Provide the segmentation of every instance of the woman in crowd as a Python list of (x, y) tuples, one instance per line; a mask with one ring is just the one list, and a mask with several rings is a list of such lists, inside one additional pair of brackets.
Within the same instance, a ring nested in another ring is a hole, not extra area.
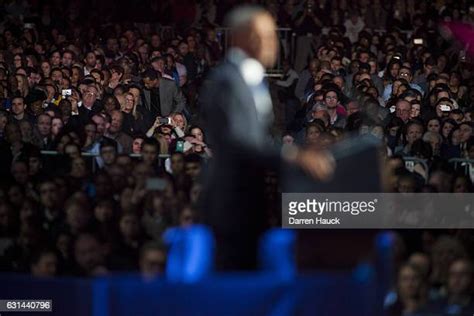
[(398, 269), (397, 280), (397, 288), (396, 299), (386, 307), (386, 316), (394, 316), (417, 315), (422, 311), (427, 301), (426, 282), (422, 273), (416, 265), (406, 263)]

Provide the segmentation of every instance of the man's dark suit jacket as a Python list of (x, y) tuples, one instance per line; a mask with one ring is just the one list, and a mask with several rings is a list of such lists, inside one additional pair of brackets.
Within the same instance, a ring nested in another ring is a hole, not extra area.
[(204, 222), (213, 228), (217, 242), (217, 269), (251, 269), (256, 267), (257, 243), (259, 237), (265, 228), (264, 207), (264, 172), (266, 168), (278, 168), (280, 160), (280, 151), (270, 142), (267, 131), (258, 119), (255, 103), (251, 90), (244, 80), (236, 64), (225, 61), (213, 71), (204, 86), (201, 100), (205, 133), (213, 150), (214, 154), (204, 179), (204, 188), (200, 205)]

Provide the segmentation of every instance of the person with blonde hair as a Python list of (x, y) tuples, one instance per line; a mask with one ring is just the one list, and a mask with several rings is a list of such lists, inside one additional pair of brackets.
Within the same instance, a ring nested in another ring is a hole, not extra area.
[(137, 104), (133, 94), (129, 92), (124, 94), (124, 101), (121, 105), (121, 110), (124, 114), (124, 121), (123, 125), (124, 131), (129, 134), (140, 133), (146, 133), (146, 127), (149, 125), (147, 117), (140, 111), (137, 108)]

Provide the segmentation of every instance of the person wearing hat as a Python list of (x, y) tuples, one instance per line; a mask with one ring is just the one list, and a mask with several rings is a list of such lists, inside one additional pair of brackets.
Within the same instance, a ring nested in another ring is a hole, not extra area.
[(27, 110), (28, 114), (32, 117), (33, 121), (37, 121), (36, 120), (41, 113), (43, 113), (44, 107), (44, 103), (47, 98), (46, 94), (43, 90), (35, 89), (29, 92), (25, 99), (25, 103), (27, 104)]

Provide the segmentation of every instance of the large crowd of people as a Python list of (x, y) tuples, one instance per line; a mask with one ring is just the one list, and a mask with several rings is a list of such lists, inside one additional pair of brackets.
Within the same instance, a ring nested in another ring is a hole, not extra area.
[[(200, 221), (195, 207), (202, 185), (200, 174), (215, 153), (207, 142), (200, 115), (199, 92), (208, 72), (225, 56), (227, 42), (225, 29), (220, 27), (224, 14), (234, 5), (233, 1), (146, 1), (132, 8), (130, 4), (105, 1), (95, 5), (79, 1), (31, 1), (11, 0), (0, 5), (0, 12), (4, 17), (0, 29), (0, 270), (27, 273), (40, 277), (62, 275), (93, 276), (115, 271), (140, 271), (151, 276), (162, 274), (166, 261), (166, 248), (161, 238), (169, 227), (190, 225)], [(449, 30), (450, 22), (461, 22), (474, 27), (474, 8), (466, 1), (367, 0), (363, 1), (268, 1), (262, 3), (272, 14), (280, 27), (292, 29), (293, 37), (281, 39), (279, 70), (283, 76), (269, 79), (276, 120), (271, 132), (275, 143), (295, 143), (303, 146), (325, 148), (354, 134), (370, 134), (382, 141), (384, 192), (472, 192), (474, 148), (474, 60), (469, 54), (469, 44), (457, 41)], [(413, 233), (399, 232), (396, 285), (386, 301), (389, 315), (417, 315), (441, 310), (448, 315), (472, 315), (474, 308), (472, 297), (474, 235), (468, 230), (420, 231)], [(278, 195), (274, 174), (269, 171), (268, 182), (269, 226), (278, 224)]]

